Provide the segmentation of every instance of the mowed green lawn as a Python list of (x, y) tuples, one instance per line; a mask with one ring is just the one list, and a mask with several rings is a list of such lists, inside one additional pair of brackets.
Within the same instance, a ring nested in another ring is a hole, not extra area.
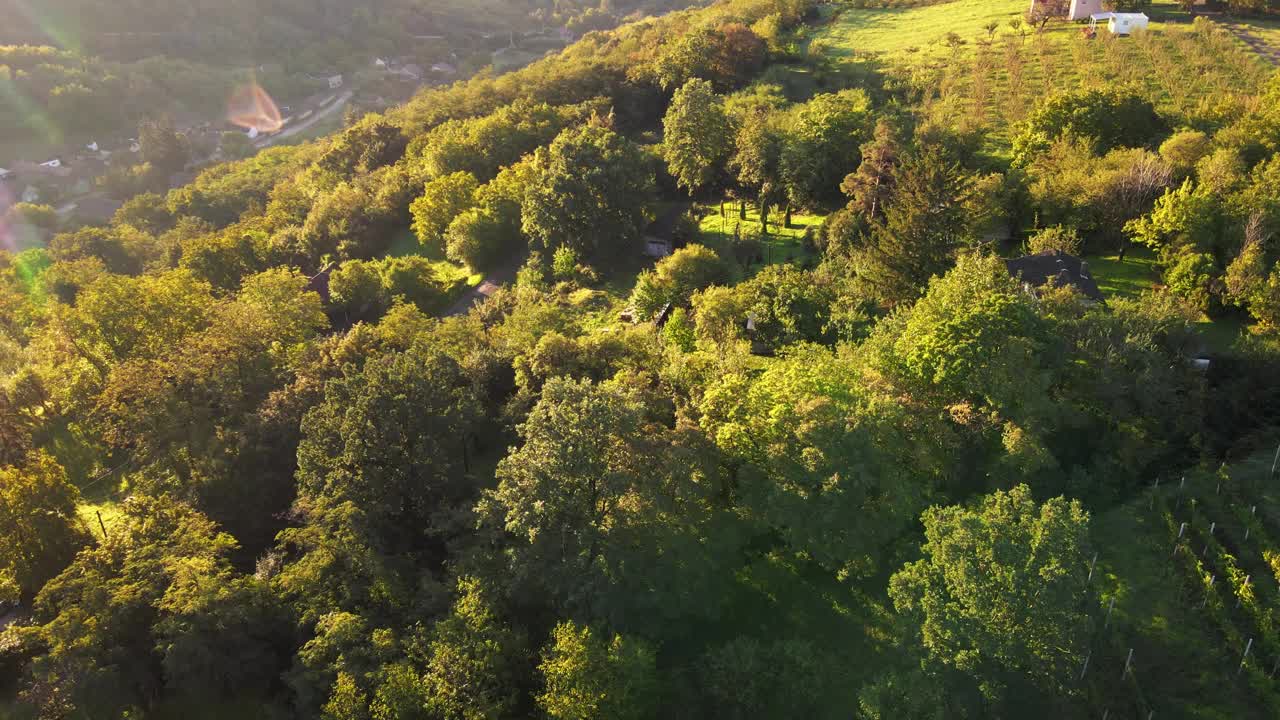
[(1092, 256), (1087, 258), (1090, 269), (1100, 289), (1108, 299), (1136, 299), (1144, 292), (1153, 288), (1159, 280), (1160, 274), (1153, 251), (1144, 247), (1133, 247), (1127, 252), (1124, 261), (1119, 260), (1118, 255)]
[(948, 33), (955, 32), (967, 41), (985, 32), (984, 27), (992, 21), (999, 23), (1003, 32), (1008, 32), (1007, 21), (1024, 16), (1029, 6), (1028, 0), (957, 0), (941, 4), (914, 8), (868, 9), (847, 8), (839, 14), (813, 38), (823, 43), (836, 56), (860, 52), (879, 53), (889, 55), (908, 55), (913, 48), (922, 51), (938, 52), (948, 50), (942, 43)]
[[(1124, 260), (1120, 261), (1116, 254), (1087, 257), (1090, 269), (1105, 297), (1109, 299), (1137, 300), (1143, 293), (1154, 288), (1161, 282), (1160, 273), (1154, 253), (1145, 247), (1134, 247), (1127, 252)], [(1244, 317), (1229, 315), (1215, 320), (1204, 316), (1195, 325), (1208, 349), (1215, 351), (1227, 351), (1247, 328)]]

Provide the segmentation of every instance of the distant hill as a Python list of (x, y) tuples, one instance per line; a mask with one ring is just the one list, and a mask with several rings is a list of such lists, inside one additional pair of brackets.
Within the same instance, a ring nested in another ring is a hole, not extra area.
[(0, 0), (0, 17), (6, 18), (0, 30), (0, 43), (48, 45), (77, 52), (126, 59), (162, 55), (236, 66), (272, 62), (330, 63), (343, 51), (388, 51), (415, 37), (494, 33), (547, 27), (611, 25), (633, 11), (660, 12), (699, 3), (682, 0), (623, 0), (611, 3), (609, 12), (600, 11), (599, 2), (567, 2), (547, 0), (381, 0), (137, 0), (116, 3), (103, 0), (45, 0), (39, 3)]

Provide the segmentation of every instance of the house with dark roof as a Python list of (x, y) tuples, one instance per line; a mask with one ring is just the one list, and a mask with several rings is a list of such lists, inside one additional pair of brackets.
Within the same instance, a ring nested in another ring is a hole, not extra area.
[(1039, 288), (1049, 285), (1056, 287), (1072, 286), (1091, 301), (1105, 304), (1105, 299), (1089, 269), (1086, 261), (1060, 251), (1054, 250), (1004, 261), (1011, 276), (1020, 281), (1024, 289), (1033, 294), (1037, 293)]

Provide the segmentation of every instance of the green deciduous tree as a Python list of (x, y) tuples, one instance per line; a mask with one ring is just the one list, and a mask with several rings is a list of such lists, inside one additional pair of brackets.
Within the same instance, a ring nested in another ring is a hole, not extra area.
[(321, 509), (350, 501), (360, 507), (368, 532), (385, 552), (410, 552), (440, 540), (438, 533), (449, 526), (450, 516), (473, 491), (464, 477), (469, 457), (469, 435), (479, 413), (472, 388), (455, 361), (425, 348), (371, 359), (360, 369), (353, 368), (326, 386), (325, 401), (308, 412), (303, 422), (303, 439), (298, 448), (298, 485), (303, 502)]
[(641, 433), (643, 409), (636, 397), (589, 382), (553, 377), (543, 388), (542, 397), (520, 430), (525, 443), (500, 463), (497, 473), (499, 484), (492, 497), (504, 518), (505, 528), (519, 539), (517, 569), (551, 586), (558, 596), (575, 604), (591, 599), (572, 597), (600, 580), (601, 555), (610, 551), (610, 541), (616, 534), (624, 537), (629, 523), (639, 508), (624, 502), (624, 498), (644, 499), (643, 488), (655, 478), (653, 468), (646, 466)]
[(496, 614), (491, 595), (479, 579), (464, 576), (458, 581), (459, 596), (450, 614), (436, 625), (428, 650), (430, 658), (423, 682), (427, 695), (427, 707), (433, 716), (449, 720), (487, 720), (509, 716), (517, 706), (523, 673), (522, 666), (529, 651), (522, 633), (506, 626)]
[(781, 168), (790, 201), (800, 207), (821, 208), (838, 200), (841, 180), (859, 165), (861, 145), (870, 138), (871, 128), (870, 100), (862, 90), (846, 90), (835, 94), (821, 94), (795, 110), (786, 136), (781, 159)]
[(712, 184), (723, 169), (732, 147), (733, 135), (723, 99), (715, 94), (711, 84), (704, 80), (692, 79), (676, 91), (663, 122), (664, 131), (662, 153), (670, 173), (682, 187), (692, 195)]
[(421, 243), (440, 252), (446, 250), (445, 233), (454, 219), (474, 205), (474, 197), (478, 184), (474, 176), (465, 172), (458, 172), (431, 180), (426, 184), (423, 195), (414, 200), (410, 208), (413, 218), (413, 228)]
[(1016, 163), (1027, 165), (1037, 154), (1044, 152), (1058, 139), (1067, 136), (1088, 140), (1094, 154), (1103, 154), (1117, 147), (1145, 147), (1163, 139), (1168, 128), (1146, 97), (1134, 90), (1120, 88), (1090, 89), (1064, 91), (1047, 97), (1038, 104), (1014, 140), (1014, 157)]
[(1124, 229), (1138, 242), (1158, 251), (1171, 245), (1188, 246), (1193, 248), (1210, 249), (1215, 243), (1217, 226), (1220, 215), (1220, 201), (1209, 193), (1200, 191), (1189, 178), (1176, 189), (1168, 191), (1157, 200), (1150, 214), (1132, 221)]
[(548, 250), (565, 244), (587, 256), (603, 250), (613, 253), (636, 249), (654, 196), (654, 182), (650, 162), (641, 150), (628, 140), (608, 129), (592, 125), (562, 133), (546, 151), (539, 151), (536, 162), (540, 172), (538, 181), (527, 190), (522, 207), (522, 229), (531, 239)]
[(638, 317), (648, 320), (667, 303), (680, 305), (688, 302), (694, 292), (712, 285), (727, 283), (729, 276), (729, 267), (713, 250), (701, 245), (690, 245), (659, 261), (653, 270), (643, 271), (637, 279), (630, 301)]
[[(463, 264), (474, 270), (486, 269), (503, 259), (504, 252), (514, 252), (515, 248), (510, 247), (512, 232), (501, 220), (488, 211), (480, 209), (470, 209), (455, 217), (444, 234), (446, 256), (452, 261)], [(518, 238), (518, 228), (515, 233)]]
[(976, 508), (934, 507), (923, 513), (925, 531), (924, 558), (907, 565), (891, 579), (890, 594), (898, 611), (917, 624), (925, 648), (935, 661), (970, 673), (994, 689), (1003, 680), (1022, 676), (1050, 692), (1062, 691), (1083, 653), (1091, 622), (1084, 610), (1090, 552), (1087, 514), (1078, 502), (1058, 498), (1039, 504), (1025, 485), (985, 497)]
[(562, 623), (555, 628), (539, 668), (545, 682), (545, 689), (537, 698), (539, 705), (548, 717), (558, 720), (592, 720), (596, 718), (609, 718), (619, 720), (641, 720), (653, 717), (656, 711), (657, 682), (655, 652), (642, 641), (616, 635), (609, 639), (598, 632), (569, 623)]
[(1250, 313), (1265, 329), (1272, 330), (1280, 327), (1280, 265), (1271, 261), (1265, 247), (1270, 237), (1264, 228), (1261, 216), (1253, 215), (1246, 224), (1245, 243), (1239, 254), (1228, 267), (1225, 276), (1225, 288), (1227, 297), (1235, 303), (1248, 309)]
[(652, 69), (658, 83), (665, 89), (679, 88), (691, 79), (698, 78), (710, 81), (718, 91), (728, 91), (740, 85), (758, 71), (764, 61), (766, 48), (764, 41), (743, 24), (731, 23), (722, 26), (697, 28), (678, 37), (664, 47)]
[(858, 365), (817, 346), (797, 346), (758, 378), (732, 373), (709, 386), (699, 403), (704, 431), (742, 467), (736, 472), (742, 504), (756, 517), (775, 529), (794, 549), (835, 575), (858, 576), (873, 572), (880, 549), (915, 517), (927, 492), (925, 474), (913, 475), (910, 464), (921, 458), (906, 459), (898, 433), (910, 432), (915, 423), (897, 410), (879, 405), (860, 383)]
[(379, 168), (393, 163), (403, 156), (407, 142), (402, 130), (379, 114), (369, 114), (355, 124), (349, 127), (331, 141), (328, 148), (318, 160), (317, 167), (340, 177), (371, 172)]
[(38, 631), (47, 643), (47, 651), (35, 660), (34, 675), (53, 685), (39, 689), (42, 703), (63, 703), (100, 712), (151, 707), (163, 687), (182, 697), (199, 698), (226, 693), (249, 698), (264, 692), (281, 669), (278, 651), (286, 626), (254, 580), (236, 575), (229, 559), (237, 544), (191, 507), (170, 500), (136, 496), (122, 504), (122, 514), (110, 528), (107, 538), (94, 548), (82, 552), (68, 570), (45, 586), (35, 603)]
[(1083, 244), (1078, 232), (1075, 228), (1061, 225), (1057, 225), (1041, 229), (1028, 238), (1027, 245), (1029, 251), (1034, 254), (1048, 252), (1060, 252), (1071, 255), (1081, 255)]
[(176, 132), (168, 121), (149, 121), (143, 123), (139, 128), (140, 157), (142, 162), (150, 164), (166, 177), (170, 174), (183, 170), (190, 158), (190, 145), (186, 137)]
[(0, 467), (0, 543), (6, 550), (0, 557), (0, 575), (12, 578), (20, 597), (30, 598), (72, 561), (75, 555), (89, 540), (77, 513), (79, 493), (67, 480), (65, 473), (53, 458), (43, 453), (31, 454), (20, 467)]
[(754, 196), (761, 205), (773, 205), (786, 199), (781, 163), (784, 135), (777, 126), (777, 117), (766, 108), (755, 108), (750, 110), (741, 118), (734, 141), (733, 155), (730, 160), (731, 169), (735, 172), (737, 181), (748, 197)]

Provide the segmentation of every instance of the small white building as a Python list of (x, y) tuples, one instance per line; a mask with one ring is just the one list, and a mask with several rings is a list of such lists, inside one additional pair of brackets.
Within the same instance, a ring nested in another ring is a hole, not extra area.
[(53, 169), (58, 169), (62, 167), (62, 162), (60, 158), (56, 158), (39, 164), (42, 167)]
[(1068, 16), (1069, 20), (1074, 21), (1089, 20), (1093, 14), (1104, 12), (1103, 4), (1103, 0), (1071, 0)]
[(343, 76), (341, 75), (335, 75), (327, 78), (328, 85), (330, 89), (337, 89), (342, 87), (344, 83)]
[(1100, 23), (1106, 22), (1108, 30), (1114, 35), (1123, 36), (1129, 35), (1136, 31), (1148, 29), (1149, 17), (1143, 13), (1126, 13), (1102, 12), (1091, 15), (1091, 26), (1095, 31)]
[(24, 190), (21, 196), (22, 202), (32, 204), (39, 202), (41, 196), (39, 189), (29, 184)]
[(9, 179), (13, 174), (12, 172), (0, 166), (0, 181), (5, 181)]

